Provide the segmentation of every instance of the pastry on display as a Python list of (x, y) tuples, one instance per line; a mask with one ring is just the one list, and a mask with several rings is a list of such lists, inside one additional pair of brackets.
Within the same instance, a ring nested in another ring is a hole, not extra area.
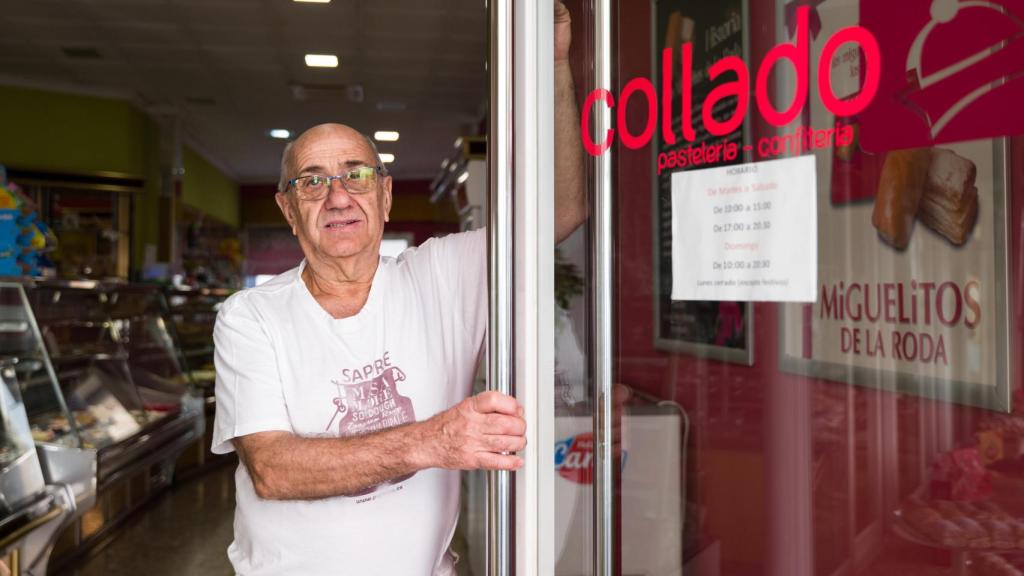
[(71, 429), (66, 418), (63, 416), (44, 417), (38, 419), (31, 426), (32, 437), (35, 442), (65, 444), (72, 440), (73, 436), (70, 435)]
[(1024, 436), (1024, 417), (1008, 414), (994, 414), (985, 418), (978, 427), (983, 431), (993, 431), (1005, 435), (1020, 436)]
[(141, 426), (151, 423), (164, 417), (167, 415), (167, 411), (161, 410), (154, 410), (150, 409), (142, 410), (133, 410), (129, 410), (129, 412)]
[(982, 553), (974, 556), (971, 561), (971, 568), (969, 573), (973, 576), (1024, 576), (1024, 572), (1022, 572), (1012, 564), (998, 554), (990, 553)]
[(1014, 517), (993, 502), (974, 503), (960, 501), (938, 500), (926, 502), (917, 498), (912, 498), (909, 507), (901, 514), (907, 523), (919, 534), (938, 546), (950, 548), (984, 550), (1004, 550), (1009, 551), (1024, 550), (1024, 520)]
[(966, 546), (968, 542), (966, 533), (953, 522), (946, 519), (938, 511), (928, 507), (919, 507), (911, 510), (905, 515), (909, 523), (920, 533), (924, 535), (932, 541), (943, 546), (959, 548)]

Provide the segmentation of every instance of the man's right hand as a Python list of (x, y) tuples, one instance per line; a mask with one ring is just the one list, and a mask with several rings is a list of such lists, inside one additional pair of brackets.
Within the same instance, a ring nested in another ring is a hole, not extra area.
[(514, 398), (495, 392), (484, 392), (424, 421), (395, 427), (364, 435), (338, 438), (304, 438), (287, 431), (264, 431), (234, 438), (232, 442), (253, 481), (254, 489), (260, 498), (274, 500), (314, 499), (362, 493), (367, 488), (429, 468), (516, 470), (524, 464), (514, 453), (525, 448), (526, 425), (521, 408)]
[(514, 454), (526, 446), (526, 423), (522, 416), (522, 409), (515, 398), (493, 391), (487, 391), (471, 397), (423, 422), (425, 435), (423, 439), (427, 448), (430, 466), (452, 469), (516, 470), (523, 465), (523, 460)]

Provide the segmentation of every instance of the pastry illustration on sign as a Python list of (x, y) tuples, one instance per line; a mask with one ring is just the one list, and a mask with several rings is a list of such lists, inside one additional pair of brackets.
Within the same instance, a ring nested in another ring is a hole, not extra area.
[(978, 191), (975, 185), (977, 168), (972, 161), (946, 149), (933, 149), (931, 159), (919, 212), (919, 219), (927, 226), (942, 235), (955, 245), (963, 245), (973, 229), (978, 213)]
[(877, 192), (872, 220), (879, 234), (887, 243), (901, 250), (907, 248), (919, 207), (929, 166), (930, 152), (926, 149), (914, 149), (890, 152), (884, 162)]
[(872, 217), (872, 221), (882, 239), (898, 250), (904, 250), (909, 243), (915, 220), (919, 220), (953, 244), (959, 246), (966, 243), (977, 219), (979, 205), (978, 192), (975, 183), (977, 169), (974, 162), (948, 149), (919, 148), (889, 152), (886, 157), (882, 169)]

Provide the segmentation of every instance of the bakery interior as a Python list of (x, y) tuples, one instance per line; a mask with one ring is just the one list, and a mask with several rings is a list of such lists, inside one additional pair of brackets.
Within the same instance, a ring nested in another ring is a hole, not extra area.
[(232, 535), (234, 457), (215, 457), (209, 450), (214, 410), (212, 329), (219, 306), (228, 296), (295, 266), (303, 257), (274, 200), (283, 146), (307, 128), (323, 122), (344, 122), (373, 137), (394, 180), (395, 204), (381, 251), (392, 256), (433, 236), (455, 232), (482, 213), (465, 196), (482, 190), (482, 123), (486, 102), (486, 12), (480, 0), (421, 3), (413, 0), (309, 2), (274, 0), (76, 1), (4, 2), (0, 2), (0, 107), (3, 253), (0, 273), (3, 400), (0, 497), (0, 574), (231, 574), (225, 551)]
[[(596, 85), (599, 3), (613, 13), (612, 94), (623, 100), (629, 79), (660, 78), (662, 50), (694, 41), (693, 116), (714, 85), (700, 70), (725, 55), (741, 56), (752, 79), (777, 45), (806, 37), (811, 71), (831, 36), (857, 22), (886, 42), (895, 35), (943, 56), (916, 66), (883, 51), (883, 88), (913, 79), (906, 98), (922, 107), (946, 103), (953, 90), (927, 74), (948, 64), (954, 72), (995, 62), (1017, 67), (948, 127), (966, 136), (912, 143), (921, 108), (903, 124), (835, 117), (811, 88), (799, 126), (835, 131), (822, 147), (755, 114), (719, 141), (698, 130), (701, 142), (778, 145), (778, 160), (813, 155), (813, 246), (818, 283), (813, 302), (683, 300), (673, 297), (673, 169), (662, 171), (660, 134), (640, 146), (612, 145), (608, 171), (586, 156), (588, 194), (611, 189), (614, 266), (610, 275), (614, 381), (630, 391), (621, 422), (627, 442), (614, 467), (611, 574), (727, 576), (1011, 576), (1024, 574), (1024, 129), (1018, 104), (1024, 0), (911, 0), (566, 0), (573, 17), (570, 62), (580, 105)], [(373, 137), (394, 180), (394, 205), (381, 252), (391, 256), (434, 237), (483, 226), (487, 219), (488, 6), (482, 0), (0, 0), (0, 380), (0, 496), (0, 575), (233, 574), (225, 552), (232, 538), (235, 457), (210, 454), (210, 430), (215, 412), (212, 329), (219, 306), (230, 295), (293, 267), (303, 257), (274, 201), (282, 149), (303, 130), (322, 122), (344, 122)], [(591, 461), (596, 403), (590, 370), (595, 339), (594, 221), (559, 245), (554, 254), (554, 434), (556, 455), (552, 574), (597, 574), (593, 469), (569, 464)], [(453, 541), (460, 576), (485, 574), (483, 476), (465, 474), (462, 522)], [(861, 88), (860, 55), (846, 45), (831, 67), (851, 73), (831, 89), (851, 97)], [(615, 114), (619, 132), (641, 133), (648, 112), (637, 92)], [(784, 71), (767, 84), (776, 98), (792, 97)], [(680, 91), (666, 91), (670, 109), (679, 110)], [(812, 15), (804, 33), (796, 16), (802, 7)], [(703, 111), (723, 122), (730, 107)], [(744, 152), (734, 164), (766, 160)], [(810, 234), (806, 219), (788, 227)]]

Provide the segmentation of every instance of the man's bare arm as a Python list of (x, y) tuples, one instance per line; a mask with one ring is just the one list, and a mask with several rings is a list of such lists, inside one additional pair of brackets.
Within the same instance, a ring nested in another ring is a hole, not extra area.
[(236, 438), (232, 441), (253, 482), (257, 495), (264, 499), (279, 500), (315, 499), (354, 494), (392, 479), (429, 468), (514, 470), (522, 466), (522, 459), (511, 454), (525, 448), (525, 422), (514, 398), (494, 392), (485, 392), (468, 399), (428, 420), (360, 436), (341, 438), (303, 438), (288, 432), (261, 432)]
[(555, 98), (554, 117), (554, 143), (555, 229), (555, 242), (560, 242), (573, 233), (586, 219), (588, 210), (584, 173), (584, 161), (580, 130), (580, 119), (572, 73), (569, 61), (569, 48), (571, 44), (571, 20), (569, 12), (560, 0), (555, 0), (554, 30), (555, 43), (554, 54), (554, 94)]

